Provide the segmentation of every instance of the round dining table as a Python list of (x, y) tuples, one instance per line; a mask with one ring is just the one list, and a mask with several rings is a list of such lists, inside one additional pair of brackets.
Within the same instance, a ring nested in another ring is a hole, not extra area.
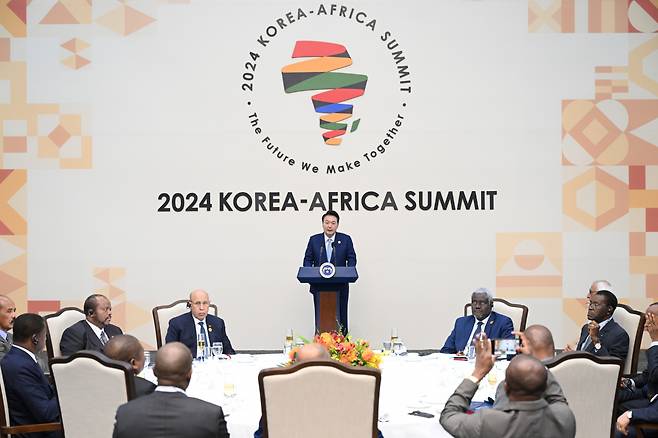
[[(447, 400), (464, 378), (472, 373), (474, 366), (473, 361), (457, 360), (451, 355), (435, 353), (425, 356), (411, 353), (403, 356), (388, 355), (383, 358), (380, 368), (382, 374), (379, 405), (379, 428), (385, 438), (435, 437), (450, 436), (439, 423), (440, 414)], [(228, 359), (209, 359), (202, 361), (195, 360), (191, 382), (186, 392), (191, 397), (195, 397), (223, 407), (231, 438), (252, 438), (261, 416), (260, 396), (257, 377), (261, 369), (286, 365), (287, 357), (282, 354), (237, 354)], [(494, 398), (497, 385), (503, 380), (507, 361), (497, 361), (489, 375), (482, 382), (472, 401), (483, 401)], [(157, 383), (151, 367), (146, 367), (141, 376)], [(413, 411), (419, 411), (433, 415), (432, 419), (408, 414)]]

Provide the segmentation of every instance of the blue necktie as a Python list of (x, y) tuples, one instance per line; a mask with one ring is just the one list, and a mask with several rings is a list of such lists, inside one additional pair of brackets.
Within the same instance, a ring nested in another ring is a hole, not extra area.
[(331, 246), (332, 241), (331, 239), (327, 239), (326, 244), (326, 248), (327, 258), (328, 262), (331, 262), (332, 250), (332, 244)]
[(205, 347), (206, 349), (208, 346), (208, 340), (206, 332), (203, 321), (202, 321), (198, 323), (200, 327), (200, 332), (203, 338)]

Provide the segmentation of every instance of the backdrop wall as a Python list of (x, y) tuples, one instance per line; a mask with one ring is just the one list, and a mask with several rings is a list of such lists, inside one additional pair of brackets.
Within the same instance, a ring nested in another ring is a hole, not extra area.
[(549, 325), (559, 346), (576, 338), (586, 313), (584, 299), (592, 279), (608, 278), (621, 299), (642, 310), (658, 296), (658, 9), (648, 1), (606, 2), (565, 0), (411, 1), (362, 1), (340, 4), (312, 1), (112, 0), (46, 0), (29, 2), (4, 0), (0, 6), (0, 293), (11, 295), (21, 311), (49, 313), (67, 305), (81, 306), (85, 296), (97, 290), (112, 297), (115, 323), (153, 346), (151, 307), (185, 297), (194, 287), (207, 289), (227, 323), (229, 335), (237, 349), (280, 348), (287, 327), (309, 337), (313, 328), (311, 295), (295, 278), (309, 235), (322, 231), (320, 217), (327, 207), (341, 211), (340, 230), (352, 236), (358, 256), (359, 281), (351, 288), (349, 313), (351, 333), (377, 344), (395, 327), (411, 348), (439, 348), (475, 287), (488, 286), (499, 296), (530, 306), (529, 322)]

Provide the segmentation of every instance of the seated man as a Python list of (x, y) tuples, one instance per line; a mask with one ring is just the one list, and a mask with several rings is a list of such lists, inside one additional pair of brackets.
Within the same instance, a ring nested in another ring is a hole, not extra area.
[(0, 294), (0, 361), (12, 346), (12, 334), (8, 332), (12, 329), (14, 321), (16, 317), (16, 306), (12, 300), (8, 297)]
[[(590, 321), (582, 327), (580, 337), (576, 348), (577, 350), (589, 352), (597, 356), (612, 356), (617, 357), (625, 361), (628, 353), (629, 345), (629, 337), (625, 330), (615, 322), (612, 316), (618, 304), (616, 296), (612, 292), (605, 290), (601, 290), (592, 295), (589, 303), (587, 317)], [(572, 346), (567, 345), (564, 351), (569, 351), (573, 350)]]
[(108, 357), (112, 359), (128, 363), (132, 368), (135, 375), (134, 379), (135, 387), (135, 395), (138, 397), (152, 393), (157, 386), (147, 380), (137, 376), (144, 369), (145, 359), (144, 349), (138, 339), (130, 335), (119, 335), (114, 337), (105, 345), (104, 354)]
[(514, 337), (512, 333), (514, 329), (513, 324), (510, 318), (492, 311), (493, 307), (493, 293), (488, 289), (484, 288), (480, 288), (472, 293), (471, 299), (472, 315), (461, 317), (456, 320), (453, 330), (439, 352), (452, 354), (467, 351), (473, 339), (483, 331), (490, 339), (510, 339)]
[(448, 400), (441, 414), (440, 423), (452, 436), (463, 438), (478, 437), (531, 437), (554, 438), (574, 438), (576, 429), (576, 424), (574, 415), (563, 398), (547, 401), (541, 397), (546, 390), (547, 370), (541, 362), (528, 355), (519, 355), (512, 359), (506, 371), (505, 391), (509, 400), (506, 404), (489, 409), (481, 409), (470, 415), (466, 413), (481, 380), (487, 375), (494, 365), (490, 342), (484, 334), (476, 343), (476, 359), (475, 368), (472, 375), (464, 379), (455, 392)]
[(192, 376), (192, 356), (188, 348), (181, 343), (173, 342), (163, 346), (158, 352), (154, 369), (154, 373), (158, 380), (158, 385), (154, 393), (135, 399), (119, 407), (116, 414), (113, 437), (118, 438), (182, 437), (195, 438), (216, 438), (229, 437), (223, 412), (221, 407), (186, 395), (186, 391)]
[[(532, 325), (526, 328), (525, 332), (518, 332), (521, 342), (521, 346), (517, 349), (517, 353), (531, 356), (544, 363), (555, 356), (555, 351), (553, 337), (549, 329), (542, 325)], [(547, 376), (546, 389), (542, 396), (549, 404), (555, 401), (562, 401), (566, 403), (566, 399), (560, 386), (551, 371), (547, 369)], [(500, 407), (509, 402), (503, 381), (497, 386), (496, 397), (494, 407)]]
[[(16, 318), (13, 328), (14, 334), (12, 347), (0, 362), (9, 410), (10, 424), (15, 426), (20, 425), (56, 422), (60, 421), (60, 415), (57, 397), (38, 364), (36, 355), (45, 348), (46, 328), (44, 319), (37, 314), (25, 313)], [(57, 431), (33, 436), (49, 437), (61, 436)]]
[(67, 328), (63, 333), (60, 343), (60, 348), (62, 356), (68, 356), (76, 352), (83, 350), (92, 350), (102, 352), (105, 344), (114, 336), (122, 334), (122, 330), (117, 326), (110, 324), (112, 313), (111, 302), (105, 296), (98, 294), (93, 294), (86, 299), (84, 303), (83, 309), (86, 319), (78, 322)]
[(170, 320), (165, 339), (165, 343), (174, 342), (180, 342), (186, 345), (190, 350), (194, 358), (203, 357), (203, 351), (197, 351), (197, 341), (200, 335), (206, 339), (206, 347), (210, 347), (215, 342), (223, 342), (223, 354), (236, 354), (226, 333), (224, 320), (208, 313), (210, 303), (208, 294), (203, 290), (195, 290), (190, 294), (188, 306), (192, 311), (176, 317)]
[(648, 407), (658, 392), (658, 303), (654, 303), (647, 307), (645, 314), (646, 317), (645, 328), (652, 341), (650, 347), (646, 352), (648, 363), (647, 369), (637, 376), (631, 379), (623, 378), (622, 385), (617, 395), (619, 414), (623, 413), (630, 410)]

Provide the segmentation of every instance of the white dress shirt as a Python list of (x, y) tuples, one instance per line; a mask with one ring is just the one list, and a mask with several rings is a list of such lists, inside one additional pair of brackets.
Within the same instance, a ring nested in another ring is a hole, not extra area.
[[(474, 324), (471, 332), (469, 338), (467, 338), (467, 342), (462, 351), (467, 351), (474, 336), (477, 329), (478, 324), (479, 320), (475, 317), (475, 322)], [(486, 318), (482, 320), (481, 333), (484, 333), (487, 324), (491, 315), (490, 313)]]

